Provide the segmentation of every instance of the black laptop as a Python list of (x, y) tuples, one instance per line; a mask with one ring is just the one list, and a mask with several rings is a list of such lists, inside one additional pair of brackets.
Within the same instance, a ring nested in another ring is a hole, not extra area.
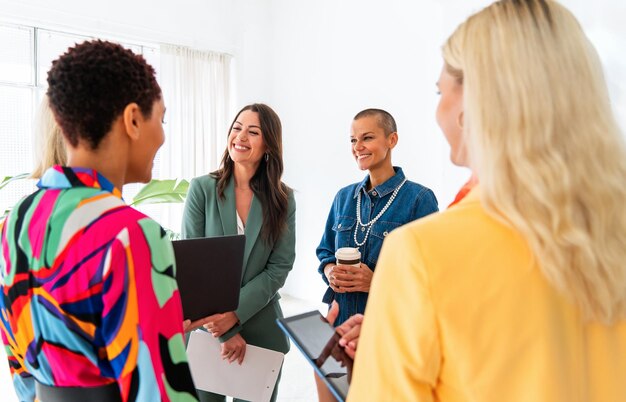
[(176, 264), (176, 278), (181, 298), (184, 318), (194, 321), (213, 314), (234, 311), (238, 306), (242, 274), (245, 239), (245, 235), (235, 235), (204, 238), (198, 238), (173, 241)]
[(353, 359), (349, 357), (338, 343), (341, 337), (317, 310), (287, 318), (277, 318), (278, 325), (289, 337), (302, 353), (308, 362), (312, 365), (318, 376), (322, 379), (339, 402), (344, 402), (347, 396), (352, 373)]

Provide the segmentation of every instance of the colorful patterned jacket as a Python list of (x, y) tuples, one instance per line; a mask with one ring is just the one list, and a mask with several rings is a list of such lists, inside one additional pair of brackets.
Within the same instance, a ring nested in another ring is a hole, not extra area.
[(162, 228), (154, 221), (125, 204), (119, 191), (104, 176), (90, 169), (55, 166), (47, 171), (38, 184), (39, 190), (20, 201), (3, 224), (0, 260), (0, 330), (7, 354), (15, 388), (20, 400), (34, 400), (34, 381), (53, 386), (97, 386), (118, 382), (123, 401), (193, 401), (197, 400), (185, 353), (181, 305), (176, 282), (173, 249)]

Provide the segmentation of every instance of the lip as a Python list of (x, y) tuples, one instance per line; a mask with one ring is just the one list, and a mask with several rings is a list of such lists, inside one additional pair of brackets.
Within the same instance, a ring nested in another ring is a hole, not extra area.
[(356, 157), (357, 160), (361, 160), (371, 156), (373, 154), (357, 154)]

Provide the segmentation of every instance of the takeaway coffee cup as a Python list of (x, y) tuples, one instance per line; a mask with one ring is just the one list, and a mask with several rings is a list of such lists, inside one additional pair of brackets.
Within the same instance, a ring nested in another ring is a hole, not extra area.
[(361, 252), (357, 248), (347, 247), (343, 247), (338, 249), (335, 254), (336, 260), (337, 265), (351, 265), (356, 267), (360, 267)]

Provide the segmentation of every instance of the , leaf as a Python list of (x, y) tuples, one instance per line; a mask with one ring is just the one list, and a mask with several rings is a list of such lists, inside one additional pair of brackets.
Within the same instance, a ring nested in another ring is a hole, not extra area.
[(180, 240), (181, 238), (181, 233), (177, 232), (174, 232), (173, 230), (166, 228), (164, 228), (165, 232), (166, 232), (167, 236), (170, 241), (175, 240)]
[[(31, 175), (28, 173), (23, 173), (13, 176), (5, 176), (0, 183), (0, 190), (2, 189), (12, 182), (28, 178)], [(12, 208), (7, 208), (0, 216), (0, 220), (2, 220), (10, 213), (11, 209)]]
[(13, 176), (5, 176), (0, 183), (0, 190), (12, 182), (18, 180), (24, 179), (29, 177), (29, 173), (23, 173)]
[(180, 203), (184, 202), (189, 186), (189, 182), (183, 179), (179, 180), (174, 179), (160, 180), (152, 180), (142, 188), (128, 205), (134, 206), (161, 203)]

